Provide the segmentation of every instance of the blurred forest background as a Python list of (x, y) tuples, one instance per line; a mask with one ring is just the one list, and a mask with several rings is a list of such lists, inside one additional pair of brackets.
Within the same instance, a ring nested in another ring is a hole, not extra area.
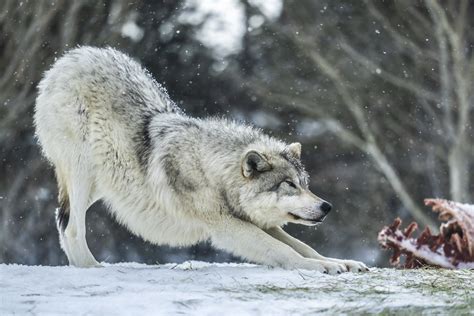
[[(54, 219), (57, 191), (52, 169), (42, 157), (34, 136), (32, 117), (37, 84), (42, 74), (65, 51), (78, 45), (112, 46), (131, 55), (151, 71), (157, 80), (166, 86), (171, 96), (188, 114), (197, 116), (220, 115), (255, 124), (271, 134), (288, 142), (299, 141), (303, 144), (303, 159), (311, 176), (311, 190), (334, 204), (336, 209), (318, 229), (289, 225), (286, 229), (326, 255), (360, 259), (371, 265), (386, 265), (386, 254), (378, 249), (376, 233), (398, 215), (406, 221), (415, 220), (422, 225), (436, 226), (436, 219), (422, 203), (424, 197), (442, 197), (472, 203), (474, 182), (473, 170), (474, 144), (472, 120), (474, 116), (474, 1), (416, 1), (220, 0), (142, 1), (100, 0), (22, 0), (1, 0), (0, 8), (0, 262), (55, 265), (68, 263), (60, 247)], [(88, 213), (88, 242), (96, 258), (105, 261), (179, 262), (189, 259), (224, 261), (233, 259), (229, 254), (214, 251), (207, 244), (181, 249), (153, 246), (132, 235), (114, 221), (101, 204), (97, 202)]]

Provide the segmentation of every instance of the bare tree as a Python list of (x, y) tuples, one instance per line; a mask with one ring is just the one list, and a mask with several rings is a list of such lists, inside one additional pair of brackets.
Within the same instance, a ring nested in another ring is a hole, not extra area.
[[(472, 197), (472, 162), (474, 147), (471, 122), (474, 113), (474, 68), (472, 20), (467, 17), (474, 12), (473, 3), (468, 1), (444, 2), (445, 8), (436, 0), (427, 0), (423, 3), (408, 1), (394, 1), (383, 4), (367, 0), (362, 5), (343, 2), (307, 6), (294, 2), (287, 6), (281, 20), (270, 31), (280, 37), (279, 46), (290, 50), (296, 60), (292, 66), (273, 55), (285, 70), (274, 74), (259, 73), (254, 79), (250, 87), (271, 104), (291, 106), (304, 115), (325, 123), (326, 128), (340, 139), (367, 154), (390, 184), (395, 194), (416, 220), (434, 227), (432, 220), (421, 208), (420, 190), (415, 185), (425, 180), (410, 171), (410, 164), (402, 163), (402, 154), (417, 162), (425, 175), (442, 174), (438, 170), (446, 170), (449, 180), (449, 197), (454, 200), (469, 202)], [(441, 194), (435, 179), (430, 192), (424, 194)], [(268, 80), (270, 76), (278, 76), (279, 80)], [(326, 103), (335, 103), (333, 108)]]
[[(88, 0), (70, 1), (63, 0), (51, 1), (27, 1), (5, 0), (0, 3), (0, 89), (0, 172), (1, 176), (0, 187), (0, 246), (0, 261), (14, 261), (33, 264), (51, 262), (58, 263), (61, 253), (57, 245), (54, 224), (53, 213), (56, 206), (54, 177), (45, 160), (41, 158), (34, 136), (34, 129), (32, 116), (37, 84), (43, 73), (62, 52), (72, 48), (79, 44), (119, 45), (126, 42), (121, 33), (121, 27), (138, 6), (117, 0), (92, 1)], [(27, 227), (28, 233), (18, 234), (18, 229)], [(37, 245), (42, 242), (55, 246), (43, 247)], [(30, 253), (24, 253), (26, 249), (30, 249)]]
[[(211, 102), (223, 95), (222, 89), (207, 89), (211, 84), (229, 86), (221, 75), (209, 77), (213, 61), (211, 51), (199, 43), (194, 36), (196, 25), (180, 23), (179, 16), (186, 9), (182, 0), (132, 0), (57, 0), (53, 1), (15, 0), (0, 1), (0, 101), (0, 262), (31, 264), (56, 264), (67, 263), (59, 244), (53, 210), (57, 207), (57, 189), (53, 172), (41, 154), (34, 137), (33, 115), (36, 87), (43, 73), (66, 51), (79, 45), (112, 46), (138, 59), (163, 83), (180, 98), (175, 99), (187, 105), (194, 101), (196, 105), (185, 109), (203, 111), (203, 104), (210, 104), (205, 108), (214, 110), (219, 106)], [(152, 263), (173, 256), (174, 260), (200, 250), (196, 258), (214, 257), (215, 252), (209, 250), (210, 245), (200, 245), (190, 249), (162, 249), (157, 252), (155, 246), (144, 242), (138, 237), (131, 236), (129, 232), (109, 217), (102, 204), (95, 204), (92, 211), (88, 213), (88, 240), (92, 250), (98, 257), (111, 261), (139, 261)], [(226, 256), (220, 255), (221, 260), (225, 260)]]

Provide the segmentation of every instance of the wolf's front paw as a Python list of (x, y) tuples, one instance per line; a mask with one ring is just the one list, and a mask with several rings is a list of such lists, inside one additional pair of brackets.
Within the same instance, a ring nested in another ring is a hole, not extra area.
[(294, 267), (298, 268), (318, 271), (326, 274), (335, 275), (343, 273), (348, 271), (346, 265), (336, 262), (326, 261), (314, 259), (305, 259)]
[(337, 260), (336, 262), (344, 265), (347, 269), (347, 271), (354, 272), (365, 272), (369, 271), (369, 268), (363, 263), (358, 261), (350, 260)]
[(348, 272), (346, 265), (339, 263), (335, 262), (323, 261), (323, 264), (328, 274), (333, 275), (340, 274), (344, 272)]

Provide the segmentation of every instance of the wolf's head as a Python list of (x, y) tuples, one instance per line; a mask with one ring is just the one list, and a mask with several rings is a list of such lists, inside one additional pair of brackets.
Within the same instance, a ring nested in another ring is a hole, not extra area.
[(306, 225), (315, 225), (321, 222), (331, 209), (331, 204), (313, 194), (308, 188), (308, 176), (300, 160), (301, 152), (301, 143), (293, 143), (293, 144), (269, 148), (265, 146), (255, 146), (258, 148), (246, 150), (242, 157), (241, 168), (245, 183), (240, 190), (240, 204), (244, 213), (259, 226), (270, 226), (281, 225), (291, 222)]

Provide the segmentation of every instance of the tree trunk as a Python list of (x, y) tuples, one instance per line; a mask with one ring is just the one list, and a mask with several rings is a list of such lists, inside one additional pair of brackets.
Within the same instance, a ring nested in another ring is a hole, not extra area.
[(468, 203), (473, 201), (470, 201), (470, 195), (468, 190), (469, 186), (469, 165), (470, 163), (468, 155), (469, 155), (468, 151), (463, 145), (464, 142), (460, 142), (456, 144), (449, 154), (448, 159), (448, 163), (450, 179), (450, 191), (451, 199), (457, 201), (464, 203)]
[(376, 162), (378, 167), (386, 177), (393, 189), (396, 194), (410, 214), (419, 222), (428, 226), (435, 232), (437, 228), (434, 221), (423, 211), (413, 199), (406, 189), (404, 185), (396, 172), (392, 166), (387, 160), (384, 154), (375, 146), (369, 143), (366, 151), (372, 158)]

